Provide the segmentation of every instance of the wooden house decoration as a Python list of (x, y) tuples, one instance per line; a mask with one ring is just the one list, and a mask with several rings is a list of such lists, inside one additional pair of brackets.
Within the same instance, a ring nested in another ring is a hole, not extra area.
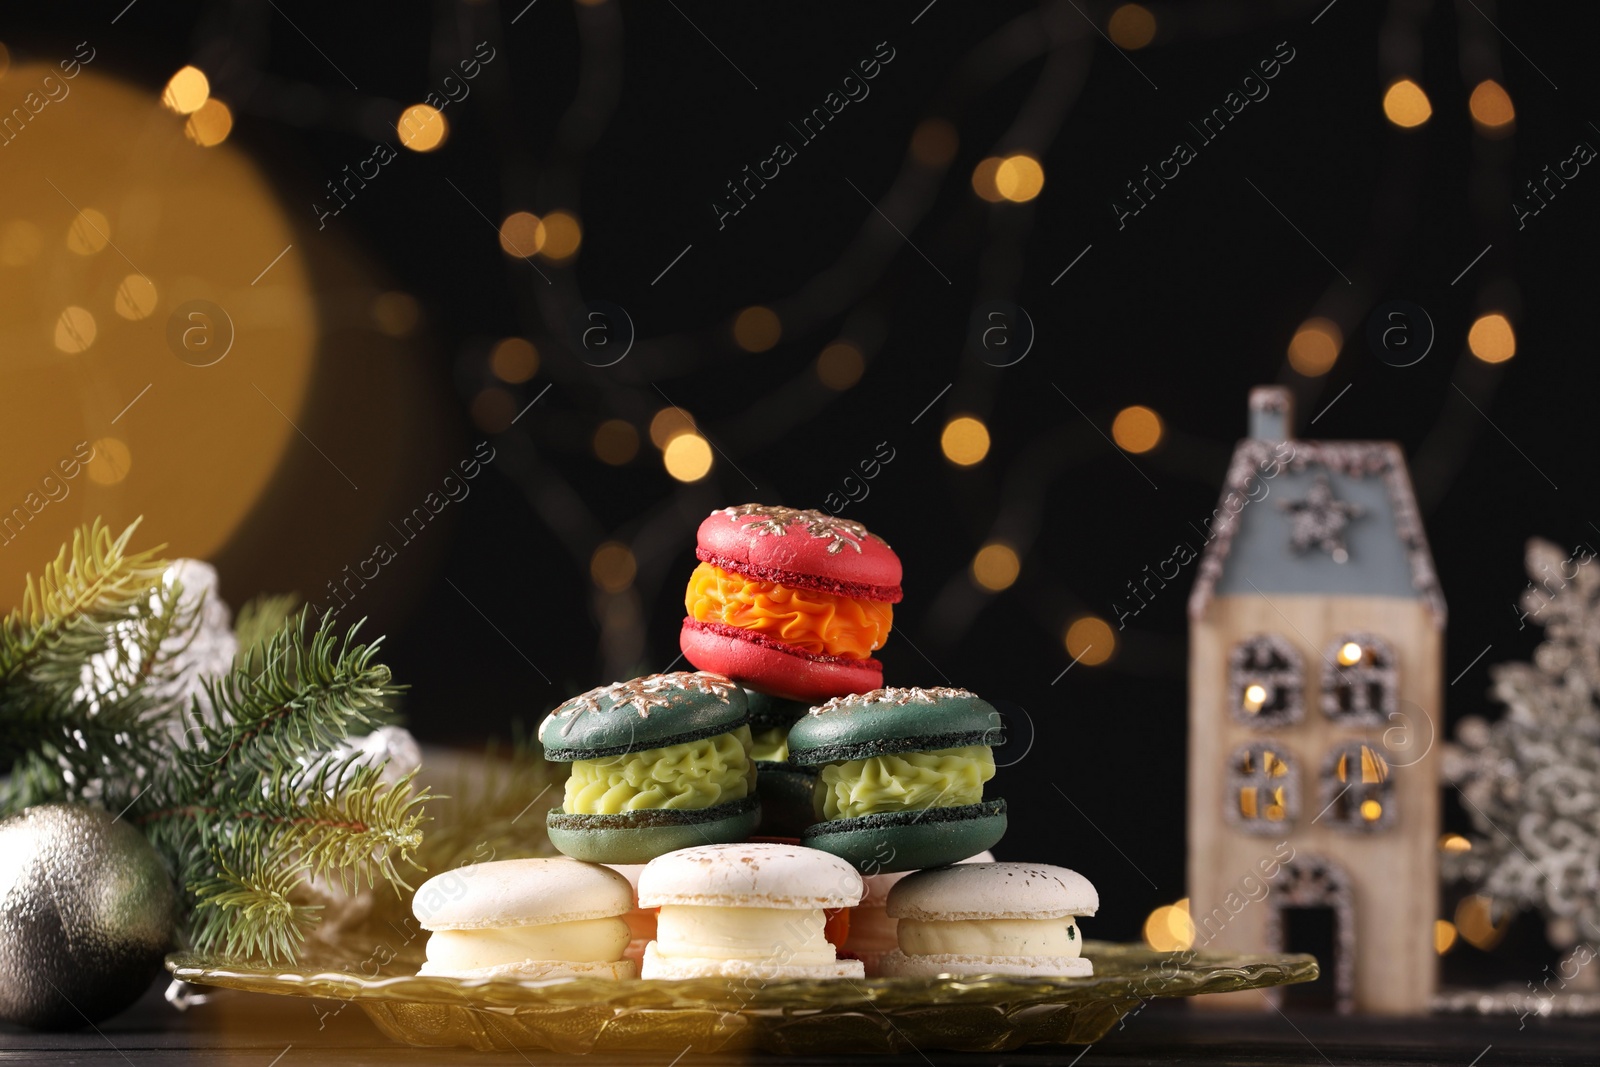
[[(1285, 943), (1290, 909), (1323, 909), (1332, 926), (1333, 959), (1320, 959), (1339, 1010), (1405, 1015), (1428, 1010), (1436, 982), (1437, 854), (1442, 668), (1446, 613), (1403, 455), (1394, 443), (1294, 440), (1288, 390), (1265, 386), (1250, 393), (1250, 436), (1235, 447), (1220, 503), (1205, 531), (1206, 543), (1190, 603), (1188, 881), (1196, 947), (1242, 951), (1304, 951), (1307, 946)], [(1262, 1008), (1274, 1002), (1252, 992), (1220, 999)]]

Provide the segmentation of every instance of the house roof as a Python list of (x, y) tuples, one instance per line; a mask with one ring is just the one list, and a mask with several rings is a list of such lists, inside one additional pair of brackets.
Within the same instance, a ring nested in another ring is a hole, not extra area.
[[(1234, 451), (1217, 509), (1203, 534), (1209, 534), (1189, 603), (1190, 618), (1201, 618), (1213, 596), (1295, 594), (1392, 597), (1421, 600), (1441, 629), (1447, 612), (1402, 452), (1391, 442), (1276, 440), (1253, 436), (1240, 441)], [(1251, 396), (1252, 408), (1259, 413), (1285, 414), (1286, 393), (1264, 389)], [(1286, 417), (1279, 423), (1257, 420), (1254, 429), (1287, 427)]]

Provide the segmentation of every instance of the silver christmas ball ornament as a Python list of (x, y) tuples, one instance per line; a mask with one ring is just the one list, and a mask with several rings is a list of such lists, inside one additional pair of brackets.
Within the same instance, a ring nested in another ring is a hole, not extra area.
[(0, 821), (0, 1019), (31, 1028), (54, 1030), (76, 1028), (105, 1019), (136, 1001), (161, 971), (163, 958), (172, 941), (180, 905), (163, 862), (145, 837), (134, 827), (102, 810), (71, 804), (45, 804)]

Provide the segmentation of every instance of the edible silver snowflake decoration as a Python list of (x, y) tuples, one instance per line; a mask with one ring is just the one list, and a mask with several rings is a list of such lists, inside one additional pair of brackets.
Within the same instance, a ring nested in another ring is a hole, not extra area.
[(815, 538), (832, 540), (826, 552), (836, 554), (847, 546), (860, 554), (862, 541), (870, 537), (882, 543), (882, 539), (869, 532), (861, 523), (836, 517), (817, 510), (803, 510), (771, 505), (747, 504), (723, 509), (732, 522), (753, 517), (756, 521), (742, 523), (745, 529), (752, 530), (759, 536), (786, 536), (792, 526), (801, 526), (805, 533)]
[(1361, 517), (1362, 509), (1354, 504), (1336, 499), (1326, 474), (1318, 473), (1307, 490), (1304, 500), (1282, 502), (1278, 506), (1289, 513), (1291, 526), (1290, 545), (1295, 552), (1302, 554), (1313, 548), (1325, 550), (1337, 564), (1347, 562), (1349, 555), (1345, 540), (1345, 529), (1353, 519)]
[(645, 676), (600, 687), (568, 700), (540, 724), (538, 738), (543, 741), (546, 726), (553, 720), (563, 719), (562, 734), (569, 733), (579, 716), (633, 707), (640, 718), (648, 718), (651, 711), (666, 708), (685, 690), (696, 692), (727, 702), (739, 691), (737, 686), (725, 676), (709, 672), (674, 672)]
[(886, 704), (896, 706), (903, 706), (915, 703), (933, 704), (942, 699), (972, 697), (972, 693), (964, 689), (945, 687), (885, 687), (858, 694), (851, 694), (832, 698), (824, 703), (810, 709), (810, 714), (819, 715), (836, 710)]

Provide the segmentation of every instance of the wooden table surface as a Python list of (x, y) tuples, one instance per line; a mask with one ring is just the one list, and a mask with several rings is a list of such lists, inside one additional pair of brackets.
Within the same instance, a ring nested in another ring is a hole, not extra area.
[[(860, 1062), (889, 1065), (1000, 1064), (1048, 1067), (1143, 1067), (1147, 1065), (1211, 1064), (1244, 1067), (1296, 1064), (1360, 1067), (1435, 1064), (1463, 1067), (1600, 1064), (1600, 1020), (1495, 1018), (1444, 1016), (1403, 1020), (1341, 1017), (1304, 1011), (1240, 1015), (1194, 1012), (1183, 1004), (1156, 1002), (1093, 1046), (1038, 1047), (1004, 1054), (960, 1054), (934, 1051), (897, 1057), (862, 1057)], [(395, 1067), (425, 1064), (535, 1065), (625, 1063), (642, 1067), (670, 1067), (671, 1054), (566, 1056), (535, 1049), (499, 1054), (459, 1049), (414, 1049), (391, 1043), (355, 1008), (319, 1021), (309, 1002), (293, 998), (226, 992), (182, 1014), (166, 1005), (156, 989), (132, 1009), (98, 1028), (67, 1034), (38, 1034), (0, 1027), (0, 1064), (90, 1065), (112, 1067), (159, 1065), (286, 1067), (336, 1064), (340, 1067)], [(846, 1062), (846, 1057), (693, 1056), (700, 1063), (724, 1065), (760, 1059), (797, 1065)]]

